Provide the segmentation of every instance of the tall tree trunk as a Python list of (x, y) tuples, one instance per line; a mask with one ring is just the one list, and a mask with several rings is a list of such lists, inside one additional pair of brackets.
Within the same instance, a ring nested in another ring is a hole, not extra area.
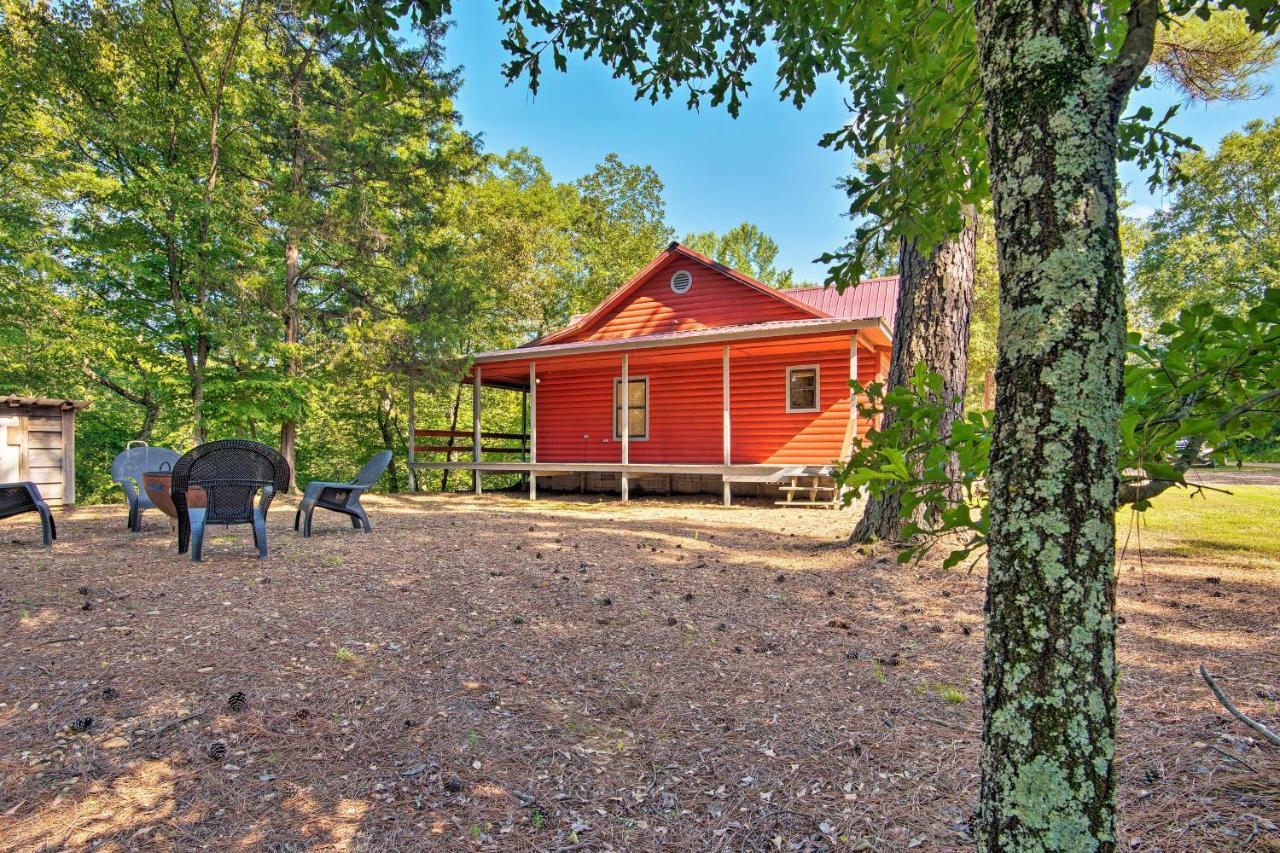
[[(452, 409), (450, 428), (451, 433), (456, 432), (457, 430), (461, 399), (463, 394), (462, 385), (459, 384), (456, 391)], [(450, 473), (450, 469), (445, 469), (442, 476), (441, 492), (447, 492), (449, 483)], [(454, 436), (451, 434), (448, 439), (447, 446), (454, 447)], [(446, 455), (451, 462), (452, 457), (452, 453)]]
[[(394, 451), (396, 431), (394, 427), (395, 416), (394, 409), (394, 402), (391, 389), (386, 389), (377, 412), (377, 420), (380, 432), (383, 439), (385, 449)], [(394, 455), (388, 469), (390, 480), (391, 491), (396, 494), (400, 491)]]
[[(216, 78), (207, 79), (183, 28), (175, 0), (168, 0), (167, 7), (177, 35), (197, 83), (209, 106), (209, 156), (202, 202), (197, 255), (200, 259), (195, 275), (196, 285), (195, 308), (187, 311), (195, 327), (194, 353), (190, 341), (184, 341), (183, 348), (189, 375), (193, 408), (193, 438), (198, 445), (208, 438), (203, 407), (207, 361), (212, 345), (206, 310), (209, 295), (215, 288), (205, 247), (210, 244), (213, 207), (221, 164), (220, 130), (226, 87), (237, 53), (240, 39), (247, 17), (249, 0), (241, 0), (238, 14)], [(173, 293), (176, 311), (183, 316), (181, 291)]]
[(1074, 0), (977, 0), (979, 48), (997, 236), (1000, 285), (995, 431), (991, 453), (989, 571), (987, 580), (982, 777), (976, 832), (980, 850), (1113, 850), (1115, 846), (1115, 788), (1114, 521), (1126, 322), (1116, 196), (1116, 143), (1119, 112), (1150, 54), (1157, 4), (1138, 0), (1130, 11), (1128, 36), (1110, 66), (1097, 58), (1085, 6)]
[(995, 373), (994, 369), (988, 369), (984, 375), (983, 386), (983, 395), (982, 406), (984, 410), (989, 411), (995, 408)]
[[(291, 384), (297, 382), (301, 376), (299, 287), (300, 279), (300, 227), (292, 221), (287, 225), (284, 251), (285, 269), (285, 342), (288, 359), (286, 369)], [(290, 130), (291, 143), (290, 192), (295, 204), (302, 205), (305, 188), (305, 169), (306, 163), (302, 124), (303, 101), (301, 88), (310, 52), (307, 52), (292, 73), (290, 79), (291, 109), (293, 120)], [(297, 419), (291, 415), (281, 421), (280, 450), (290, 468), (288, 492), (297, 492), (295, 459), (298, 427)]]
[[(902, 242), (900, 253), (900, 277), (891, 361), (887, 383), (889, 387), (902, 386), (920, 363), (943, 377), (943, 394), (948, 399), (956, 398), (941, 425), (944, 435), (949, 434), (950, 426), (962, 413), (968, 362), (968, 339), (974, 296), (976, 233), (976, 211), (966, 211), (964, 228), (956, 238), (935, 246), (927, 258), (918, 252), (915, 243)], [(900, 492), (891, 492), (879, 498), (870, 498), (851, 537), (852, 542), (899, 539), (906, 520), (900, 516)], [(885, 413), (883, 427), (892, 423), (893, 413)]]

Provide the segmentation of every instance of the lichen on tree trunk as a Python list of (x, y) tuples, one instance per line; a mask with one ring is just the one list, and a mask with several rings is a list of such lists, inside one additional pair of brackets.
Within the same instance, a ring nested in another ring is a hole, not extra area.
[[(976, 232), (976, 211), (966, 211), (965, 226), (955, 238), (934, 246), (927, 257), (918, 252), (915, 242), (902, 241), (899, 268), (900, 278), (891, 359), (887, 382), (888, 388), (905, 384), (918, 363), (943, 376), (943, 395), (955, 401), (941, 426), (943, 435), (948, 434), (952, 424), (962, 413), (968, 362), (968, 342), (974, 295)], [(899, 539), (906, 519), (902, 519), (899, 493), (891, 491), (882, 496), (868, 499), (862, 516), (850, 538), (851, 543)], [(892, 422), (893, 412), (885, 413), (885, 426)]]
[[(1117, 121), (1127, 93), (1146, 59), (1128, 37), (1119, 57), (1108, 64), (1097, 56), (1083, 6), (1066, 0), (978, 0), (977, 18), (1000, 273), (1000, 296), (995, 431), (991, 455), (989, 571), (987, 583), (981, 800), (976, 828), (980, 850), (1109, 850), (1115, 847), (1115, 789), (1114, 516), (1117, 488), (1116, 466), (1126, 325), (1115, 185)], [(1133, 33), (1150, 24), (1141, 12), (1129, 22)]]

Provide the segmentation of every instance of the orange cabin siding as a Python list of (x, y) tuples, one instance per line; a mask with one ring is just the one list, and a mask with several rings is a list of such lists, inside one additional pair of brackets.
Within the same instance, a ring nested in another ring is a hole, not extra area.
[[(730, 325), (781, 320), (803, 319), (814, 315), (779, 299), (749, 287), (712, 268), (675, 256), (655, 269), (648, 278), (618, 304), (594, 320), (590, 325), (564, 340), (607, 340), (656, 333), (710, 328)], [(679, 269), (687, 270), (692, 274), (693, 284), (683, 295), (673, 292), (670, 286), (671, 275)]]
[[(848, 434), (849, 411), (849, 333), (734, 346), (730, 347), (731, 464), (827, 464), (840, 457)], [(676, 350), (649, 350), (630, 353), (629, 376), (648, 379), (649, 437), (630, 440), (629, 461), (636, 462), (723, 464), (722, 348), (716, 345)], [(538, 363), (537, 425), (539, 462), (621, 462), (621, 444), (613, 435), (613, 381), (621, 376), (621, 354), (553, 358)], [(787, 413), (787, 367), (819, 365), (819, 411)], [(866, 384), (881, 375), (878, 354), (859, 346), (859, 379)], [(528, 374), (526, 363), (486, 367), (486, 376)], [(864, 434), (871, 424), (859, 418), (858, 435)]]
[[(630, 378), (648, 377), (649, 438), (630, 440), (629, 455), (630, 462), (721, 463), (721, 365), (718, 349), (713, 356), (691, 361), (631, 356), (629, 371)], [(613, 437), (613, 381), (621, 376), (620, 356), (614, 366), (577, 369), (555, 363), (539, 366), (538, 409), (538, 461), (621, 462), (621, 443)]]
[[(743, 357), (731, 363), (731, 460), (733, 464), (771, 463), (776, 464), (826, 464), (841, 457), (849, 426), (849, 379), (850, 355), (847, 339), (843, 346), (800, 349)], [(819, 367), (819, 410), (815, 412), (787, 412), (787, 371), (788, 367), (814, 365)], [(872, 381), (877, 367), (868, 350), (859, 347), (859, 379)], [(859, 418), (858, 434), (863, 435), (870, 424)]]

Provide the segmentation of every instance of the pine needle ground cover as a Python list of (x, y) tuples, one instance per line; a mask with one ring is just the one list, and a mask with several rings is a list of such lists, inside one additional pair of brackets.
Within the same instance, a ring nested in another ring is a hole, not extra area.
[[(896, 564), (893, 554), (840, 547), (853, 515), (648, 499), (623, 507), (610, 498), (538, 501), (487, 495), (370, 498), (373, 534), (355, 534), (340, 517), (320, 521), (311, 540), (292, 534), (292, 504), (272, 506), (269, 560), (255, 560), (247, 531), (211, 529), (203, 565), (176, 556), (162, 519), (152, 516), (139, 536), (125, 531), (123, 507), (89, 507), (62, 514), (52, 554), (18, 518), (0, 524), (0, 849), (540, 850), (553, 849), (964, 849), (976, 795), (983, 574)], [(1203, 661), (1242, 710), (1274, 727), (1280, 719), (1280, 555), (1275, 548), (1280, 487), (1248, 484), (1207, 504), (1228, 509), (1219, 523), (1200, 502), (1152, 512), (1148, 526), (1131, 536), (1119, 572), (1121, 832), (1124, 849), (1173, 851), (1280, 846), (1280, 760), (1218, 706), (1195, 672)]]

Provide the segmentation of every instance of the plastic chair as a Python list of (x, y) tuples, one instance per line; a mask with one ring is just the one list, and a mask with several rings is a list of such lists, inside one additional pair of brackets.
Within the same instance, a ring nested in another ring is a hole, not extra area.
[(141, 518), (144, 510), (156, 506), (142, 485), (142, 474), (171, 469), (180, 457), (176, 451), (162, 447), (150, 447), (144, 442), (130, 442), (125, 450), (116, 456), (111, 465), (111, 479), (124, 490), (129, 506), (128, 529), (136, 532), (141, 530)]
[(49, 507), (43, 499), (36, 485), (31, 482), (0, 483), (0, 519), (30, 512), (37, 512), (41, 521), (44, 547), (50, 547), (57, 537), (56, 526)]
[(344, 514), (350, 517), (353, 528), (358, 529), (362, 527), (365, 533), (371, 532), (371, 526), (366, 512), (360, 502), (361, 495), (376, 482), (388, 466), (392, 458), (392, 451), (384, 450), (371, 457), (366, 461), (355, 479), (348, 483), (313, 481), (308, 484), (295, 516), (294, 529), (298, 530), (301, 520), (303, 537), (310, 537), (312, 514), (317, 507)]

